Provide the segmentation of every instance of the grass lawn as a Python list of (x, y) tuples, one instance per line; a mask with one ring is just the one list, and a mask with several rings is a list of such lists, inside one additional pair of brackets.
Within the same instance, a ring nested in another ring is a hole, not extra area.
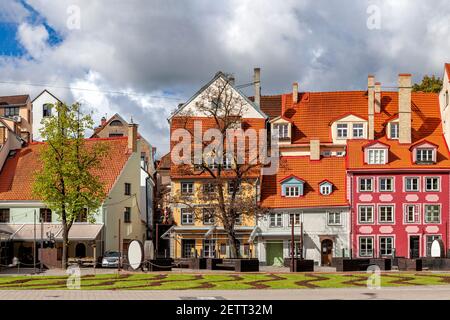
[[(153, 290), (216, 289), (230, 290), (243, 289), (283, 289), (328, 288), (361, 287), (365, 287), (369, 274), (363, 273), (348, 273), (344, 274), (336, 273), (253, 273), (239, 274), (235, 273), (207, 274), (194, 273), (190, 274), (162, 273), (125, 273), (121, 274), (104, 274), (85, 276), (81, 277), (81, 289), (88, 290)], [(67, 276), (6, 276), (0, 278), (0, 290), (61, 289), (66, 289)], [(381, 273), (381, 286), (441, 285), (450, 283), (450, 274), (423, 272), (415, 273)]]

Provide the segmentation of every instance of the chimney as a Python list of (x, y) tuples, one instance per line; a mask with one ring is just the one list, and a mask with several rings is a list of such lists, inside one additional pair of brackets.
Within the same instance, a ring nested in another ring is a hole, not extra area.
[(133, 123), (129, 123), (131, 124), (128, 124), (128, 148), (129, 152), (137, 152), (137, 145), (138, 125)]
[(228, 81), (230, 85), (234, 86), (235, 84), (235, 76), (233, 74), (229, 74), (228, 77)]
[(260, 107), (261, 89), (260, 78), (260, 68), (254, 68), (254, 80), (253, 78), (255, 91), (254, 99), (254, 103), (259, 107)]
[(374, 96), (375, 100), (375, 113), (380, 113), (381, 111), (381, 84), (380, 82), (376, 82), (375, 85), (375, 92)]
[(374, 106), (375, 102), (374, 104), (375, 79), (373, 75), (369, 75), (368, 78), (368, 139), (370, 140), (374, 140)]
[(293, 103), (298, 103), (298, 84), (299, 83), (295, 82), (293, 84), (293, 89), (292, 93), (293, 97)]
[(105, 126), (106, 124), (106, 118), (104, 115), (101, 119), (101, 127)]
[(398, 91), (399, 114), (399, 143), (403, 143), (407, 144), (411, 143), (411, 93), (412, 89), (411, 78), (411, 74), (399, 74), (398, 81), (399, 93)]
[(320, 160), (320, 140), (316, 139), (312, 139), (311, 141), (310, 139), (310, 160)]

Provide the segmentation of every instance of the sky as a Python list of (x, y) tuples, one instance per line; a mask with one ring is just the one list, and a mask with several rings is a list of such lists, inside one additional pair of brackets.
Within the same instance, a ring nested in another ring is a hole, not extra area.
[[(0, 95), (29, 94), (32, 98), (46, 88), (67, 103), (79, 101), (86, 112), (92, 112), (95, 121), (118, 112), (126, 119), (138, 123), (140, 132), (158, 151), (159, 157), (168, 151), (169, 137), (167, 117), (178, 105), (189, 98), (218, 71), (234, 74), (238, 85), (252, 82), (253, 67), (261, 67), (261, 83), (263, 95), (291, 92), (292, 82), (299, 82), (300, 91), (365, 90), (367, 85), (367, 75), (372, 74), (387, 88), (395, 86), (398, 73), (412, 73), (414, 82), (420, 81), (424, 74), (442, 76), (444, 63), (450, 61), (450, 8), (447, 0), (424, 1), (420, 0), (337, 0), (333, 1), (313, 0), (235, 0), (221, 1), (193, 0), (187, 1), (161, 0), (105, 0), (101, 1), (81, 0), (0, 0)], [(251, 95), (252, 87), (243, 91)]]

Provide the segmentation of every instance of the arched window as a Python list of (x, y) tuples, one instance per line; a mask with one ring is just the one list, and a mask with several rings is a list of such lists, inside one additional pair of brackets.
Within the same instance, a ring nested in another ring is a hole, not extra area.
[(114, 120), (110, 122), (110, 126), (123, 126), (123, 123), (119, 120)]

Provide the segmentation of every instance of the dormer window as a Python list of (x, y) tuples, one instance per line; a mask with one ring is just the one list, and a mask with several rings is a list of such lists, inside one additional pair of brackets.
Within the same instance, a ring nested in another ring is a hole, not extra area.
[(337, 137), (341, 139), (346, 139), (348, 136), (348, 125), (345, 123), (338, 123), (337, 126)]
[(386, 162), (386, 149), (369, 149), (367, 150), (368, 154), (368, 164), (385, 164)]
[(333, 189), (333, 184), (328, 181), (324, 181), (319, 184), (319, 190), (321, 195), (330, 195), (332, 193)]
[(416, 162), (419, 163), (433, 163), (433, 154), (434, 150), (430, 148), (419, 148), (415, 151), (417, 152), (416, 158)]
[(281, 192), (282, 196), (289, 197), (298, 197), (303, 196), (304, 186), (304, 181), (301, 179), (297, 177), (293, 176), (289, 176), (279, 182), (281, 182)]
[(353, 138), (359, 139), (357, 138), (363, 138), (364, 136), (364, 124), (362, 123), (354, 123), (352, 129), (353, 127)]
[(397, 122), (391, 122), (389, 125), (389, 134), (390, 134), (389, 138), (392, 139), (399, 139), (399, 123)]
[(278, 132), (279, 139), (289, 139), (289, 124), (285, 123), (283, 124), (276, 124), (274, 127)]
[(277, 134), (278, 135), (278, 139), (281, 144), (289, 144), (291, 141), (291, 125), (290, 120), (281, 116), (280, 116), (272, 120), (271, 121), (271, 127), (272, 133), (273, 135)]

